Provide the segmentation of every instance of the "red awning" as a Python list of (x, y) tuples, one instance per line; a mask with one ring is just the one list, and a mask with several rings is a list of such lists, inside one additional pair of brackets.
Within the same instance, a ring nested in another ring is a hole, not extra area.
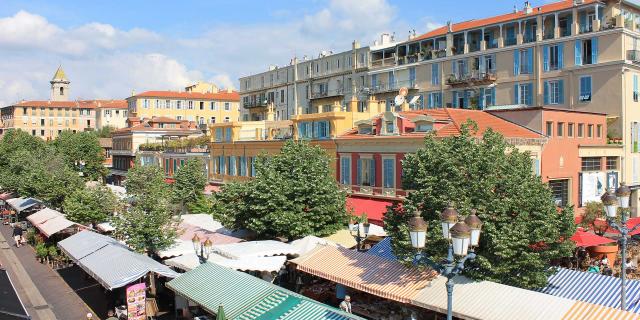
[(615, 240), (600, 236), (596, 235), (592, 233), (581, 231), (577, 231), (570, 239), (575, 242), (578, 247), (588, 247), (600, 245), (610, 243), (616, 242)]
[(169, 184), (171, 184), (175, 182), (175, 179), (169, 178), (165, 178), (165, 182)]
[(204, 189), (204, 194), (209, 195), (216, 193), (221, 191), (221, 188), (218, 186), (210, 185), (206, 185)]
[(9, 192), (5, 192), (5, 193), (0, 194), (0, 200), (7, 200), (13, 198), (14, 198), (13, 193)]
[(362, 198), (352, 197), (347, 197), (347, 208), (353, 210), (353, 214), (356, 216), (360, 216), (365, 212), (369, 221), (377, 224), (382, 225), (383, 217), (387, 211), (387, 207), (393, 204), (394, 202), (377, 199)]

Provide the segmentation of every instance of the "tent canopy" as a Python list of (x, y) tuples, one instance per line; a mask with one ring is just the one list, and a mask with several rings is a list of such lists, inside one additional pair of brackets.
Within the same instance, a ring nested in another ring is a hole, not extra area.
[(29, 208), (33, 207), (33, 206), (42, 204), (42, 202), (41, 201), (34, 198), (14, 198), (6, 201), (12, 208), (19, 212), (20, 212)]
[(337, 246), (337, 244), (328, 240), (314, 236), (305, 236), (307, 237), (290, 242), (291, 246), (292, 246), (297, 250), (300, 255), (304, 254), (313, 250), (319, 245), (328, 245)]
[(35, 213), (28, 216), (27, 220), (43, 233), (46, 237), (50, 237), (52, 235), (77, 224), (65, 218), (63, 214), (55, 210), (49, 208), (45, 208)]
[(258, 257), (264, 257), (282, 255), (298, 255), (298, 250), (289, 244), (271, 240), (265, 240), (263, 241), (255, 241), (235, 243), (231, 244), (215, 245), (212, 247), (212, 251), (228, 258), (235, 259)]
[(58, 245), (61, 249), (66, 254), (84, 270), (105, 287), (110, 290), (124, 286), (138, 279), (151, 272), (164, 276), (173, 278), (179, 275), (169, 268), (146, 256), (133, 252), (112, 238), (89, 231), (83, 231), (79, 233), (59, 242)]
[(570, 239), (575, 242), (576, 242), (576, 246), (581, 247), (587, 247), (596, 246), (604, 244), (616, 242), (615, 240), (604, 237), (588, 232), (578, 230)]
[(49, 208), (45, 208), (43, 209), (38, 211), (28, 216), (27, 219), (31, 224), (35, 225), (43, 223), (47, 221), (48, 220), (59, 217), (64, 216), (63, 214), (55, 210)]
[(31, 319), (18, 295), (14, 286), (6, 270), (0, 267), (0, 319), (12, 320), (15, 319)]
[[(282, 256), (245, 258), (241, 259), (229, 259), (216, 254), (211, 254), (207, 261), (218, 265), (241, 271), (256, 271), (275, 272), (279, 271), (286, 261), (286, 257)], [(164, 261), (165, 265), (176, 267), (188, 271), (194, 269), (200, 265), (200, 259), (192, 251), (191, 253), (172, 258)]]
[(224, 306), (225, 315), (230, 319), (270, 319), (293, 320), (330, 320), (363, 319), (353, 315), (344, 313), (338, 310), (244, 273), (210, 263), (205, 263), (195, 269), (183, 274), (167, 283), (167, 287), (173, 290), (176, 294), (196, 303), (212, 314), (216, 314), (220, 305)]
[(351, 234), (349, 230), (343, 230), (345, 229), (341, 230), (340, 230), (333, 234), (329, 236), (322, 238), (324, 239), (338, 244), (343, 247), (348, 248), (352, 248), (356, 246), (357, 245), (357, 241), (355, 239)]

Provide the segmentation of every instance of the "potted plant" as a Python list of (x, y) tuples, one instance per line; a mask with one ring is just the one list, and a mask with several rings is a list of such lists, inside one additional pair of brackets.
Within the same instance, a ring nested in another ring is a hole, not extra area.
[(51, 267), (55, 269), (57, 267), (57, 263), (59, 256), (57, 249), (54, 244), (48, 248), (48, 252), (49, 262), (51, 266)]
[(35, 248), (36, 256), (39, 262), (42, 263), (44, 262), (48, 254), (48, 250), (44, 243), (38, 243)]

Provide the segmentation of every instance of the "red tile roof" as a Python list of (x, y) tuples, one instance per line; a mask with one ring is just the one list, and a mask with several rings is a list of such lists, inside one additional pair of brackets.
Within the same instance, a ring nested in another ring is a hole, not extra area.
[(99, 103), (98, 108), (121, 109), (128, 109), (128, 105), (126, 100), (95, 100)]
[(30, 101), (23, 101), (13, 105), (17, 107), (44, 107), (51, 108), (49, 107), (58, 108), (86, 108), (90, 109), (99, 108), (110, 108), (127, 109), (127, 104), (126, 100), (87, 100), (65, 101), (36, 100), (35, 100)]
[[(528, 17), (534, 17), (538, 15), (573, 8), (574, 6), (574, 0), (565, 0), (533, 8), (531, 13), (527, 14), (522, 10), (515, 13), (511, 13), (475, 20), (471, 20), (452, 24), (452, 32), (459, 32), (465, 30), (473, 29), (482, 27), (511, 21)], [(426, 39), (434, 37), (446, 35), (448, 31), (448, 26), (443, 26), (415, 38), (410, 41), (414, 41)], [(580, 6), (598, 2), (598, 0), (584, 0)]]
[(235, 91), (229, 92), (225, 90), (221, 90), (217, 93), (210, 93), (188, 92), (166, 91), (149, 91), (143, 92), (134, 96), (135, 97), (149, 97), (172, 98), (200, 99), (211, 100), (239, 101), (240, 101), (239, 93)]

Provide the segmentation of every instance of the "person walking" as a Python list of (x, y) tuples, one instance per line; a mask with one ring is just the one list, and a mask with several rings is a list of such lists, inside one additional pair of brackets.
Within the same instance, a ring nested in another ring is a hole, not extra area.
[(349, 295), (346, 295), (344, 299), (340, 304), (339, 306), (341, 310), (347, 313), (352, 313), (351, 306), (351, 299)]
[(108, 318), (105, 320), (117, 320), (119, 319), (115, 317), (115, 314), (113, 310), (109, 310), (107, 314)]
[(13, 233), (13, 235), (16, 246), (17, 247), (19, 248), (21, 243), (23, 232), (22, 228), (21, 227), (17, 222), (14, 226)]

